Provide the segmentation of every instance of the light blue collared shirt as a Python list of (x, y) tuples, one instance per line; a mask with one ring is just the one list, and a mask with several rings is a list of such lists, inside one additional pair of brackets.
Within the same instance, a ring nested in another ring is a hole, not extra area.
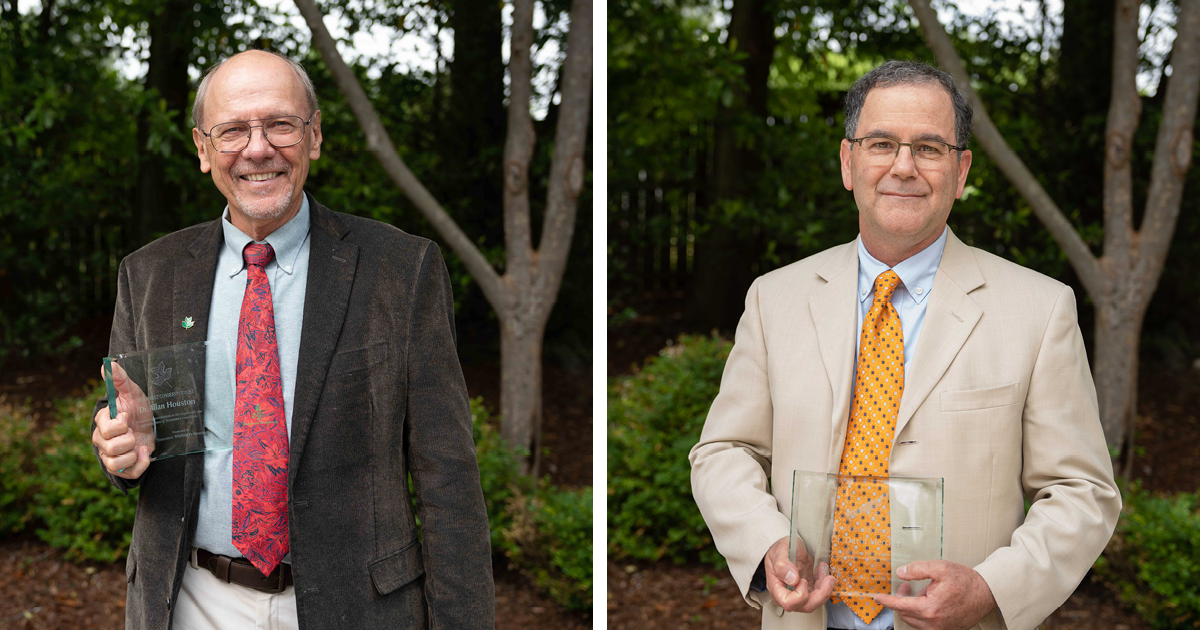
[[(908, 374), (926, 313), (929, 297), (947, 239), (948, 227), (936, 241), (921, 251), (891, 268), (901, 278), (901, 284), (893, 293), (890, 300), (900, 316), (904, 346), (905, 373)], [(863, 321), (874, 301), (874, 286), (876, 278), (890, 268), (874, 258), (863, 245), (860, 234), (858, 241), (858, 291), (859, 305), (856, 330), (861, 332)], [(870, 624), (866, 623), (844, 603), (829, 602), (826, 606), (829, 627), (862, 630), (886, 630), (894, 625), (893, 612), (885, 608)], [(858, 358), (858, 344), (862, 342), (860, 333), (856, 338), (855, 365)]]
[[(232, 430), (233, 420), (236, 347), (241, 307), (248, 280), (242, 251), (253, 239), (230, 223), (227, 205), (220, 220), (225, 242), (218, 257), (208, 322), (207, 337), (210, 345), (209, 356), (221, 359), (205, 361), (205, 426), (225, 426)], [(287, 431), (291, 435), (294, 396), (310, 253), (310, 210), (306, 194), (297, 215), (261, 241), (272, 246), (275, 256), (264, 268), (271, 289)], [(232, 450), (206, 451), (197, 527), (193, 545), (217, 554), (238, 557), (243, 555), (232, 544)], [(290, 562), (290, 552), (282, 561)]]

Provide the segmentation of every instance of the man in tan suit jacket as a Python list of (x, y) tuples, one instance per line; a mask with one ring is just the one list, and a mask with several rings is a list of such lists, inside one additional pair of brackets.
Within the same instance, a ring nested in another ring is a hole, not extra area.
[(892, 269), (932, 248), (943, 248), (930, 287), (899, 287), (891, 298), (903, 317), (924, 291), (923, 315), (905, 362), (903, 385), (888, 466), (890, 477), (944, 477), (943, 559), (890, 567), (903, 580), (933, 579), (922, 597), (876, 596), (887, 611), (871, 627), (1033, 629), (1073, 592), (1111, 536), (1121, 506), (1099, 420), (1095, 391), (1077, 321), (1075, 296), (1068, 286), (958, 241), (946, 224), (953, 201), (961, 196), (969, 167), (970, 107), (947, 73), (919, 64), (891, 61), (861, 78), (847, 97), (847, 137), (841, 145), (842, 182), (854, 194), (860, 213), (860, 240), (824, 251), (758, 278), (750, 289), (732, 350), (700, 440), (691, 453), (693, 492), (716, 543), (748, 603), (763, 608), (763, 628), (810, 629), (868, 627), (859, 617), (851, 626), (830, 620), (832, 582), (827, 567), (793, 566), (787, 556), (793, 470), (837, 474), (846, 444), (861, 321), (855, 310), (872, 285), (860, 281), (860, 245), (873, 262)]

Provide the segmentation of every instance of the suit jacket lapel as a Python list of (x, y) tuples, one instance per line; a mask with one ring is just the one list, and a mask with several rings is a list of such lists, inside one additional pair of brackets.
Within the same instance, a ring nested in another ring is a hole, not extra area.
[[(851, 385), (854, 366), (855, 331), (856, 324), (858, 260), (857, 255), (857, 240), (840, 248), (816, 272), (827, 283), (812, 292), (809, 301), (810, 313), (816, 328), (820, 352), (833, 393), (832, 415), (830, 419), (833, 428), (832, 435), (844, 435), (851, 399)], [(830, 445), (830, 462), (839, 462), (844, 440), (833, 439)]]
[[(212, 222), (189, 247), (190, 259), (185, 256), (183, 261), (173, 268), (172, 321), (166, 323), (171, 328), (171, 345), (205, 341), (207, 337), (209, 316), (219, 251), (223, 243), (223, 233), (219, 219)], [(194, 505), (198, 502), (203, 472), (203, 452), (184, 456), (184, 486), (187, 505)], [(183, 326), (184, 318), (191, 318), (194, 323), (189, 329)], [(197, 385), (203, 387), (204, 370), (194, 376), (202, 381)]]
[(327, 208), (319, 204), (310, 194), (310, 255), (297, 374), (290, 445), (289, 487), (294, 478), (333, 354), (341, 333), (357, 268), (358, 246), (342, 240), (350, 230)]
[(973, 253), (950, 232), (934, 282), (917, 347), (911, 363), (911, 374), (906, 374), (903, 394), (898, 414), (895, 435), (896, 440), (917, 409), (924, 401), (945, 372), (967, 339), (984, 312), (967, 294), (985, 283)]

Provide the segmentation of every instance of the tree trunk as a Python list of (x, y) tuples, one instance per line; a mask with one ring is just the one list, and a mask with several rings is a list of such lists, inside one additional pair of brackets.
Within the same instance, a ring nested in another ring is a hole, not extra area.
[(488, 243), (494, 244), (503, 239), (501, 174), (497, 157), (502, 150), (505, 134), (504, 83), (505, 68), (502, 56), (502, 32), (501, 3), (491, 0), (452, 0), (446, 4), (450, 11), (449, 26), (453, 31), (454, 44), (453, 57), (449, 65), (450, 92), (441, 135), (443, 139), (440, 151), (447, 166), (438, 187), (445, 195), (472, 200), (455, 209), (455, 216), (462, 223), (472, 225)]
[(1146, 304), (1139, 304), (1122, 309), (1098, 305), (1096, 309), (1095, 338), (1093, 374), (1097, 392), (1101, 418), (1110, 420), (1103, 424), (1106, 441), (1109, 445), (1118, 446), (1124, 440), (1127, 426), (1132, 426), (1136, 405), (1139, 337)]
[(533, 249), (529, 210), (528, 171), (535, 140), (529, 111), (532, 70), (531, 60), (533, 0), (514, 0), (510, 63), (510, 97), (503, 169), (506, 254), (505, 275), (499, 276), (475, 245), (408, 168), (397, 153), (371, 103), (354, 74), (341, 57), (313, 0), (294, 0), (313, 33), (313, 40), (363, 129), (369, 150), (378, 158), (387, 173), (462, 260), (501, 320), (501, 433), (515, 449), (529, 449), (541, 424), (541, 355), (543, 334), (563, 278), (573, 236), (578, 197), (585, 182), (582, 152), (586, 141), (590, 111), (592, 75), (592, 0), (573, 0), (565, 57), (561, 69), (561, 109), (556, 126), (540, 243)]
[(1193, 131), (1200, 91), (1200, 0), (1180, 0), (1176, 26), (1176, 37), (1169, 60), (1173, 70), (1163, 101), (1163, 113), (1157, 136), (1142, 225), (1134, 226), (1131, 156), (1142, 105), (1135, 84), (1138, 61), (1138, 20), (1140, 3), (1135, 0), (1116, 0), (1113, 15), (1112, 77), (1103, 170), (1104, 245), (1102, 258), (1095, 257), (1058, 206), (1002, 137), (970, 83), (970, 76), (927, 0), (909, 0), (927, 41), (937, 58), (971, 100), (975, 111), (975, 131), (979, 141), (1028, 203), (1064, 251), (1096, 307), (1095, 341), (1093, 373), (1100, 403), (1101, 422), (1109, 447), (1121, 446), (1136, 409), (1137, 353), (1142, 320), (1159, 280), (1179, 214), (1184, 181), (1194, 152)]
[[(726, 44), (732, 49), (747, 56), (741, 61), (746, 85), (733, 87), (733, 98), (729, 107), (719, 107), (714, 140), (714, 171), (711, 216), (719, 216), (721, 202), (743, 200), (753, 193), (753, 185), (763, 168), (757, 147), (746, 145), (747, 124), (752, 125), (750, 133), (756, 133), (767, 117), (768, 79), (775, 46), (773, 14), (764, 0), (734, 0)], [(744, 235), (708, 221), (712, 228), (697, 244), (696, 248), (692, 319), (705, 328), (733, 330), (742, 312), (743, 298), (754, 276), (749, 266), (757, 252)]]
[(186, 113), (189, 93), (188, 62), (194, 28), (189, 16), (194, 4), (188, 0), (167, 0), (150, 22), (150, 54), (144, 88), (147, 98), (143, 108), (139, 113), (137, 131), (139, 162), (134, 213), (134, 227), (138, 242), (148, 242), (156, 231), (176, 227), (164, 222), (164, 218), (171, 216), (170, 210), (178, 205), (181, 193), (179, 186), (166, 181), (164, 159), (156, 150), (146, 147), (152, 132), (152, 112), (160, 106), (160, 100), (164, 102), (167, 110), (177, 112), (174, 123), (186, 128)]
[(542, 350), (544, 327), (533, 327), (501, 323), (501, 398), (502, 414), (501, 437), (511, 445), (520, 448), (532, 449), (536, 431), (541, 427), (542, 405)]

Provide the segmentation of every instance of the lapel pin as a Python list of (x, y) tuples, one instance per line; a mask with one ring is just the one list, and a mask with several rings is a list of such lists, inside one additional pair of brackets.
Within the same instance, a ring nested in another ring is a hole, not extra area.
[(181, 326), (185, 329), (189, 329), (193, 327), (195, 322), (192, 317), (185, 317), (181, 323)]

